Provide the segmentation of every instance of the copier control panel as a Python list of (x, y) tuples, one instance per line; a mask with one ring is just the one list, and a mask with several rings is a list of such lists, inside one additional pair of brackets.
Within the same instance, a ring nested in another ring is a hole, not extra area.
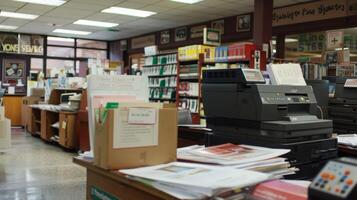
[(312, 200), (357, 200), (357, 160), (350, 158), (341, 158), (329, 162), (314, 179), (309, 188), (309, 199)]

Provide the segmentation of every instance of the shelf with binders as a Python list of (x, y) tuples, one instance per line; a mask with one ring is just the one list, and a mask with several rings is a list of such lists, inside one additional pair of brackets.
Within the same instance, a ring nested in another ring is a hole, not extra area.
[(149, 82), (150, 101), (153, 102), (167, 102), (165, 101), (176, 103), (176, 98), (177, 76), (178, 72), (177, 53), (163, 53), (158, 55), (146, 56), (145, 59), (145, 65), (142, 70), (144, 75), (148, 76)]
[(177, 51), (170, 51), (168, 52), (161, 52), (157, 54), (153, 55), (148, 55), (144, 56), (145, 58), (149, 57), (160, 56), (165, 56), (175, 54), (177, 54)]
[(204, 55), (200, 53), (197, 60), (187, 60), (179, 61), (178, 73), (177, 92), (177, 106), (181, 109), (185, 109), (190, 110), (192, 116), (192, 120), (193, 124), (201, 124), (200, 111), (201, 106), (202, 108), (201, 93), (201, 89), (202, 79), (201, 81), (202, 68), (204, 61)]
[(177, 64), (177, 53), (171, 53), (169, 54), (161, 54), (149, 56), (146, 56), (145, 59), (144, 67), (162, 66), (165, 65), (173, 65)]
[(225, 60), (220, 60), (214, 59), (218, 61), (205, 61), (204, 64), (204, 69), (214, 69), (231, 68), (250, 68), (251, 64), (251, 60), (247, 59), (236, 59), (228, 60), (228, 58)]

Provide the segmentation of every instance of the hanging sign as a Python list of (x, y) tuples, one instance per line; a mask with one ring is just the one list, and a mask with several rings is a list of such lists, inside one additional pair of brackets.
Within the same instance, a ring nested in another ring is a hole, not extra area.
[(343, 31), (327, 31), (326, 34), (326, 46), (327, 50), (334, 50), (338, 48), (343, 48), (344, 46), (343, 42), (344, 36)]
[(203, 44), (207, 45), (220, 46), (221, 44), (221, 35), (220, 30), (216, 29), (208, 28), (204, 28), (204, 39)]

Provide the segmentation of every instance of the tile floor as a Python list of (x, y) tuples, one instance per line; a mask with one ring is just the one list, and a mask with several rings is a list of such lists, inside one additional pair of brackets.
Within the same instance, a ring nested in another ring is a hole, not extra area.
[(85, 169), (72, 163), (72, 158), (76, 154), (69, 153), (56, 146), (45, 144), (41, 139), (32, 137), (31, 135), (27, 134), (21, 129), (13, 129), (12, 134), (12, 147), (8, 152), (0, 154), (0, 200), (85, 200), (86, 173)]

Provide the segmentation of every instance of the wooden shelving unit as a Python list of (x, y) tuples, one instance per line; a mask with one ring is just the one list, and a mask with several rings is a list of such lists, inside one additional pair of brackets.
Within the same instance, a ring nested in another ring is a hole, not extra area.
[[(76, 132), (76, 128), (75, 124), (76, 120), (77, 112), (72, 112), (49, 110), (44, 110), (37, 107), (30, 107), (29, 116), (29, 123), (28, 130), (32, 135), (36, 136), (40, 136), (44, 141), (49, 142), (54, 142), (67, 149), (78, 149), (78, 137)], [(50, 98), (48, 103), (51, 105), (60, 105), (60, 100), (61, 94), (66, 93), (82, 93), (82, 90), (74, 89), (56, 89), (51, 92)], [(52, 125), (56, 123), (60, 123), (57, 128)], [(60, 138), (57, 140), (53, 139), (55, 138)]]
[(177, 52), (172, 52), (168, 53), (161, 53), (156, 55), (150, 56), (145, 56), (145, 64), (143, 68), (143, 75), (147, 75), (149, 79), (149, 83), (150, 99), (148, 99), (152, 102), (165, 102), (176, 103), (177, 83), (178, 66), (177, 59)]
[[(201, 124), (201, 118), (200, 113), (203, 108), (201, 91), (202, 79), (202, 69), (204, 62), (204, 55), (200, 54), (198, 60), (187, 60), (179, 61), (178, 74), (177, 88), (178, 88), (176, 97), (177, 101), (177, 107), (190, 110), (192, 115), (192, 120), (193, 124)], [(193, 91), (196, 94), (188, 94)]]

